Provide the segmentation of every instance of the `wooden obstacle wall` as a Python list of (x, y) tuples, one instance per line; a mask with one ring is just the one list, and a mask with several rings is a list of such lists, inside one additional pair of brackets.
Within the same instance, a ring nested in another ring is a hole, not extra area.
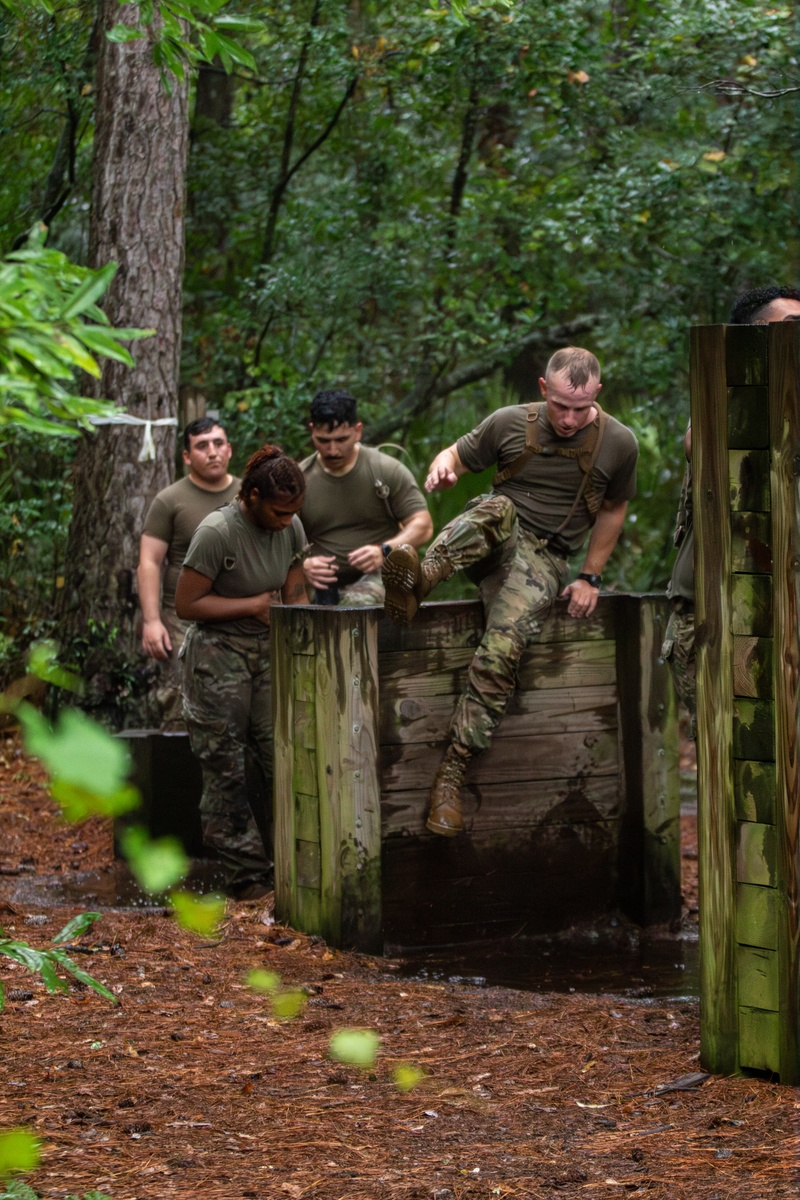
[(800, 647), (798, 576), (800, 569), (800, 406), (798, 394), (798, 330), (794, 323), (763, 326), (712, 326), (693, 330), (691, 359), (698, 680), (698, 812), (701, 944), (701, 1050), (704, 1067), (723, 1074), (745, 1069), (775, 1072), (784, 1083), (800, 1083), (798, 968), (800, 964), (800, 859), (797, 854), (800, 825), (799, 731)]
[(307, 931), (321, 933), (333, 944), (369, 949), (453, 943), (511, 934), (550, 931), (619, 908), (642, 922), (668, 919), (680, 913), (678, 782), (675, 703), (667, 670), (659, 657), (667, 615), (665, 598), (605, 595), (591, 620), (573, 621), (560, 601), (521, 663), (520, 684), (489, 751), (471, 761), (464, 794), (468, 834), (450, 840), (431, 835), (424, 828), (428, 789), (446, 742), (449, 721), (483, 625), (479, 602), (427, 604), (409, 627), (392, 626), (379, 609), (281, 608), (273, 609), (276, 768), (275, 775), (276, 906), (280, 917)]

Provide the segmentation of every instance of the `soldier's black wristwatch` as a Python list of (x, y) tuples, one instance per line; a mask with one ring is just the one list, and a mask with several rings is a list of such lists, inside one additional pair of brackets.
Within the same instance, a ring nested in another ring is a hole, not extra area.
[(388, 557), (391, 552), (393, 548), (389, 543), (382, 543), (381, 548), (384, 558)]
[(599, 589), (602, 584), (602, 577), (600, 574), (588, 573), (578, 573), (577, 578), (585, 581), (595, 588)]

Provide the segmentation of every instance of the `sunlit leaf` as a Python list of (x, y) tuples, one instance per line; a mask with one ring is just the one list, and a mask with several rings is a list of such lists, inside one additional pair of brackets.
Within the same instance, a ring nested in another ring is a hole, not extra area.
[(329, 1052), (332, 1058), (340, 1062), (365, 1068), (373, 1066), (376, 1058), (380, 1040), (377, 1033), (371, 1030), (347, 1029), (341, 1029), (332, 1035), (329, 1044)]
[(130, 755), (122, 739), (114, 737), (76, 708), (62, 710), (54, 729), (34, 707), (26, 703), (18, 708), (18, 717), (23, 728), (25, 747), (28, 752), (41, 760), (54, 780), (71, 784), (88, 792), (100, 795), (112, 795), (120, 791), (125, 784), (131, 769)]
[(200, 896), (184, 891), (177, 891), (170, 895), (169, 902), (175, 913), (180, 925), (192, 932), (205, 936), (214, 936), (218, 931), (219, 926), (224, 917), (226, 905), (224, 897), (217, 895), (204, 895)]
[(178, 883), (188, 872), (189, 862), (181, 844), (176, 838), (170, 837), (151, 839), (145, 829), (139, 826), (130, 826), (123, 831), (120, 840), (121, 848), (135, 877), (146, 891), (155, 893), (164, 891)]
[(295, 989), (287, 989), (273, 992), (271, 997), (273, 1013), (278, 1018), (284, 1020), (292, 1019), (301, 1014), (307, 1002), (307, 996), (305, 992)]
[(26, 1128), (19, 1127), (0, 1132), (0, 1176), (19, 1174), (29, 1172), (37, 1166), (40, 1156), (40, 1141), (32, 1131)]
[(28, 667), (32, 674), (45, 681), (61, 688), (78, 693), (83, 693), (84, 684), (80, 677), (60, 666), (58, 662), (58, 647), (55, 642), (47, 640), (32, 643), (28, 655)]
[(247, 974), (246, 981), (247, 986), (256, 992), (269, 993), (273, 992), (280, 986), (281, 978), (277, 973), (261, 969), (254, 969)]
[(425, 1072), (418, 1064), (402, 1063), (397, 1066), (393, 1071), (393, 1080), (396, 1087), (402, 1093), (411, 1092), (425, 1077)]
[(72, 941), (81, 936), (102, 916), (98, 912), (85, 912), (71, 919), (52, 939), (54, 945)]

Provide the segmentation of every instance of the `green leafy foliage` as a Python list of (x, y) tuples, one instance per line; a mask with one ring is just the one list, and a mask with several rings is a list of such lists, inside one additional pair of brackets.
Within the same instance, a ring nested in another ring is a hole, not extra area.
[(273, 1014), (278, 1020), (291, 1020), (302, 1014), (307, 1002), (307, 993), (302, 989), (283, 987), (279, 974), (261, 969), (255, 969), (246, 976), (247, 986), (257, 993), (269, 995)]
[(230, 0), (146, 0), (135, 5), (125, 0), (118, 2), (130, 11), (133, 24), (119, 23), (105, 35), (113, 42), (126, 43), (150, 35), (154, 61), (162, 70), (164, 79), (169, 87), (169, 74), (182, 79), (187, 68), (192, 69), (200, 62), (211, 62), (218, 58), (227, 73), (237, 66), (254, 69), (255, 61), (252, 54), (229, 34), (259, 31), (261, 23), (253, 18), (220, 12)]
[[(82, 913), (57, 934), (49, 948), (41, 950), (7, 936), (0, 929), (0, 954), (25, 967), (32, 972), (39, 974), (49, 993), (68, 990), (68, 982), (58, 974), (59, 969), (113, 1003), (117, 1003), (115, 996), (105, 986), (75, 963), (61, 947), (62, 943), (70, 941), (81, 934), (96, 920), (100, 918), (100, 913)], [(4, 993), (0, 987), (0, 1011), (4, 1004)], [(4, 1172), (0, 1165), (0, 1176)]]
[(139, 793), (127, 781), (130, 770), (130, 756), (122, 740), (114, 738), (79, 710), (71, 708), (62, 710), (54, 727), (31, 704), (23, 703), (14, 710), (22, 727), (25, 749), (43, 762), (50, 776), (50, 792), (61, 805), (68, 820), (80, 821), (91, 815), (116, 817), (138, 806)]
[(0, 427), (11, 424), (40, 433), (74, 437), (80, 428), (90, 428), (90, 417), (114, 411), (108, 403), (78, 395), (73, 384), (80, 370), (96, 378), (100, 376), (99, 356), (133, 365), (131, 354), (122, 343), (151, 335), (153, 330), (113, 329), (97, 303), (116, 273), (115, 263), (94, 271), (73, 265), (62, 252), (44, 247), (46, 230), (43, 226), (33, 231), (25, 248), (13, 252), (0, 262)]

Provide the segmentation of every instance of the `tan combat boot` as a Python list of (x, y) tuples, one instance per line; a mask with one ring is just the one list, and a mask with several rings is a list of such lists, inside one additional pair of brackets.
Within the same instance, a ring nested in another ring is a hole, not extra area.
[(471, 755), (467, 748), (454, 743), (450, 743), (436, 773), (429, 799), (430, 806), (426, 826), (432, 832), (441, 836), (452, 837), (463, 831), (463, 822), (460, 793), (464, 782), (467, 765)]
[(390, 551), (382, 566), (382, 579), (385, 589), (384, 611), (393, 621), (404, 624), (410, 623), (417, 612), (421, 602), (437, 584), (453, 575), (453, 567), (444, 556), (435, 552), (426, 556), (421, 562), (415, 548), (406, 543)]

